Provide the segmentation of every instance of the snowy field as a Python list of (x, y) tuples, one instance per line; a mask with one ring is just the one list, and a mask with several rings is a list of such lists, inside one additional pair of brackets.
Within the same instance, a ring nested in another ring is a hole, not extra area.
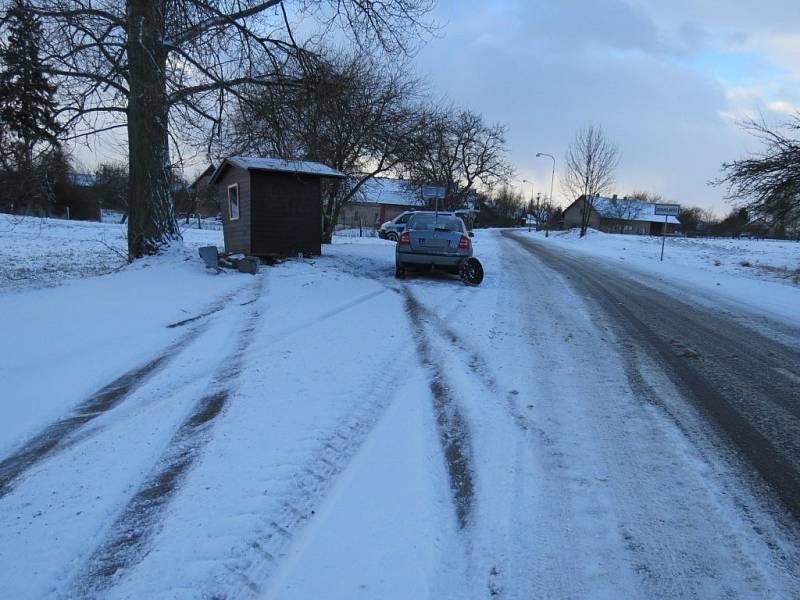
[[(665, 261), (672, 266), (680, 266), (715, 274), (722, 273), (735, 276), (800, 285), (800, 241), (717, 238), (699, 238), (667, 237), (665, 245)], [(657, 236), (608, 234), (595, 230), (590, 230), (586, 238), (581, 239), (577, 229), (566, 231), (555, 231), (550, 233), (551, 241), (569, 248), (589, 252), (598, 256), (621, 260), (629, 260), (638, 265), (660, 261), (662, 240)], [(535, 237), (544, 238), (545, 232), (532, 232)]]
[[(66, 280), (114, 272), (127, 264), (126, 226), (121, 224), (22, 217), (0, 213), (0, 291), (25, 287), (34, 287), (54, 285)], [(204, 245), (222, 245), (222, 232), (192, 229), (184, 231), (184, 247), (191, 250)]]
[(800, 243), (792, 241), (668, 237), (666, 241), (664, 261), (660, 262), (661, 238), (652, 236), (608, 234), (591, 229), (585, 238), (580, 238), (577, 229), (551, 232), (548, 239), (543, 231), (529, 233), (523, 228), (518, 232), (573, 252), (582, 253), (595, 258), (618, 263), (620, 268), (659, 278), (687, 288), (694, 292), (705, 292), (712, 301), (728, 300), (755, 310), (800, 323), (800, 247)]
[[(572, 598), (793, 598), (800, 589), (798, 532), (782, 513), (740, 478), (737, 464), (702, 427), (702, 420), (667, 380), (659, 385), (664, 398), (684, 408), (668, 415), (632, 387), (612, 336), (568, 286), (497, 231), (478, 231), (474, 246), (488, 273), (483, 285), (474, 289), (447, 275), (393, 279), (394, 244), (373, 238), (338, 238), (319, 258), (287, 261), (253, 276), (205, 271), (194, 248), (221, 242), (221, 232), (192, 231), (171, 252), (123, 267), (115, 250), (124, 248), (122, 226), (34, 220), (13, 226), (3, 219), (2, 259), (24, 269), (3, 272), (0, 314), (0, 582), (3, 597), (364, 599)], [(732, 267), (727, 277), (748, 280)], [(552, 243), (578, 246), (566, 236)], [(761, 281), (793, 290), (792, 284)]]

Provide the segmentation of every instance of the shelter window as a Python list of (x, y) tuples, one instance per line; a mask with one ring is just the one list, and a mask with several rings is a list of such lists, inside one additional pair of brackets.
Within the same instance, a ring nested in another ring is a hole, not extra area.
[(239, 193), (238, 184), (235, 184), (228, 186), (228, 196), (229, 218), (230, 221), (238, 220), (240, 218), (240, 214)]

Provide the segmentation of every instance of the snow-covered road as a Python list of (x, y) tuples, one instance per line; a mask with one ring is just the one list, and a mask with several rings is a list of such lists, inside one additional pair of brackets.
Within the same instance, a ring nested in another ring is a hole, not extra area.
[[(393, 245), (377, 240), (336, 244), (321, 259), (291, 261), (254, 277), (206, 275), (194, 262), (151, 266), (153, 273), (172, 268), (162, 286), (193, 281), (204, 296), (180, 295), (184, 318), (175, 306), (159, 309), (131, 302), (124, 306), (141, 331), (126, 322), (86, 334), (101, 348), (116, 347), (107, 360), (77, 336), (72, 345), (88, 354), (69, 358), (70, 341), (60, 338), (50, 352), (61, 358), (56, 376), (92, 382), (55, 385), (33, 380), (44, 338), (1, 351), (15, 366), (3, 372), (4, 417), (0, 441), (0, 586), (7, 597), (200, 598), (793, 598), (800, 592), (800, 550), (797, 526), (747, 472), (746, 468), (665, 371), (645, 357), (633, 364), (612, 324), (553, 269), (513, 239), (496, 232), (479, 232), (475, 246), (488, 274), (482, 286), (472, 289), (449, 277), (421, 276), (398, 282), (393, 277)], [(57, 288), (0, 297), (0, 309), (24, 298), (47, 321), (47, 304), (81, 297), (89, 288), (102, 302), (126, 285), (133, 291), (148, 269), (134, 269)], [(78, 310), (67, 331), (80, 332), (94, 317)], [(33, 327), (34, 338), (52, 335), (51, 322)], [(29, 408), (46, 391), (42, 412)], [(2, 311), (3, 327), (13, 327), (8, 309)]]

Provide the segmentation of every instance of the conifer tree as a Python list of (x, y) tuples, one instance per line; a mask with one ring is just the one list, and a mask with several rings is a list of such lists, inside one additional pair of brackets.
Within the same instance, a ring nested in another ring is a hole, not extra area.
[(45, 66), (41, 58), (40, 43), (42, 32), (40, 22), (27, 7), (25, 0), (13, 0), (6, 14), (2, 16), (2, 24), (7, 33), (6, 41), (0, 45), (0, 122), (3, 130), (0, 134), (0, 158), (3, 168), (8, 173), (6, 179), (17, 184), (4, 191), (9, 195), (25, 202), (29, 211), (47, 214), (50, 195), (47, 188), (49, 178), (44, 175), (42, 165), (43, 159), (59, 146), (58, 137), (61, 128), (56, 118), (57, 108), (54, 98), (56, 87), (48, 79), (45, 73)]

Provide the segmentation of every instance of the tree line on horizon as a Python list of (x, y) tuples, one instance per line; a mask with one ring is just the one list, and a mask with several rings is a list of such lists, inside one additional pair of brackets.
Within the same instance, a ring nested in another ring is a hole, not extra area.
[[(504, 125), (486, 123), (480, 113), (432, 98), (424, 81), (408, 76), (408, 62), (421, 38), (436, 28), (429, 20), (432, 0), (324, 0), (313, 4), (299, 0), (133, 0), (98, 4), (74, 0), (0, 0), (0, 34), (12, 34), (0, 43), (0, 106), (14, 108), (2, 124), (2, 170), (8, 180), (21, 183), (14, 210), (47, 215), (59, 209), (53, 194), (70, 181), (66, 142), (119, 129), (127, 140), (127, 160), (122, 164), (100, 165), (97, 179), (109, 182), (116, 209), (122, 202), (127, 212), (129, 258), (152, 254), (179, 237), (174, 189), (179, 189), (183, 149), (204, 150), (209, 157), (248, 152), (324, 162), (350, 176), (344, 185), (332, 184), (325, 187), (324, 210), (328, 218), (324, 236), (329, 240), (339, 209), (355, 196), (369, 175), (400, 174), (410, 181), (440, 184), (447, 189), (446, 205), (455, 206), (472, 189), (491, 186), (510, 175)], [(315, 25), (349, 40), (351, 50), (328, 47), (312, 36), (302, 40), (297, 32)], [(57, 181), (43, 165), (45, 156), (57, 156), (62, 173)], [(127, 178), (127, 194), (117, 194), (121, 179)], [(34, 186), (32, 173), (43, 175)]]
[[(330, 239), (338, 213), (372, 175), (394, 174), (413, 182), (439, 184), (446, 188), (445, 207), (455, 207), (473, 192), (495, 190), (491, 202), (501, 208), (510, 199), (499, 191), (514, 172), (507, 156), (506, 126), (486, 122), (479, 113), (451, 102), (433, 99), (425, 81), (409, 75), (409, 60), (418, 44), (437, 27), (429, 18), (435, 0), (198, 0), (133, 0), (97, 3), (80, 0), (0, 0), (0, 186), (14, 210), (34, 214), (56, 213), (76, 190), (70, 175), (69, 144), (111, 131), (123, 132), (128, 156), (123, 164), (99, 170), (115, 176), (113, 188), (125, 177), (129, 258), (152, 254), (181, 236), (176, 217), (175, 189), (179, 188), (183, 150), (189, 148), (215, 157), (244, 152), (321, 161), (351, 176), (343, 183), (326, 185), (324, 197), (325, 239)], [(784, 127), (771, 128), (764, 123), (749, 123), (744, 126), (764, 143), (764, 152), (722, 166), (722, 176), (713, 183), (723, 186), (738, 215), (784, 225), (797, 222), (799, 209), (800, 114)], [(568, 152), (562, 182), (572, 195), (597, 196), (610, 186), (619, 155), (600, 127), (579, 130)], [(335, 47), (323, 44), (319, 35), (300, 36), (299, 31), (322, 31), (348, 41)]]

